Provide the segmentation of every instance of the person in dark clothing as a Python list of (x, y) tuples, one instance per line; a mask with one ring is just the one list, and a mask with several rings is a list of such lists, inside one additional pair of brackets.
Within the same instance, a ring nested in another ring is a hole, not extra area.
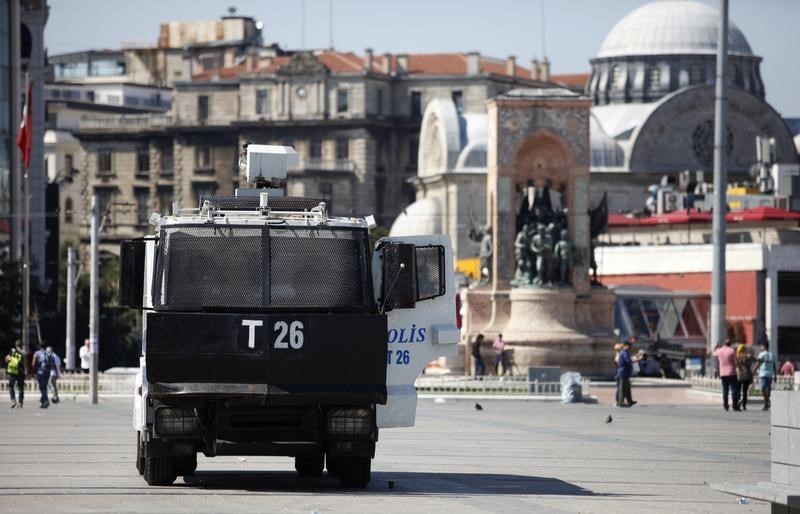
[(472, 355), (474, 366), (474, 371), (475, 377), (482, 377), (485, 373), (485, 365), (482, 359), (481, 352), (481, 346), (484, 340), (483, 334), (478, 334), (473, 344), (472, 349)]
[(630, 354), (631, 341), (625, 341), (618, 357), (616, 378), (619, 384), (618, 393), (615, 404), (619, 407), (629, 407), (638, 403), (632, 399), (630, 378), (633, 370), (633, 363)]
[(54, 361), (52, 354), (48, 354), (44, 343), (40, 343), (40, 348), (33, 357), (32, 369), (35, 371), (40, 390), (40, 408), (48, 408), (50, 404), (48, 397), (48, 387), (52, 370), (54, 366)]
[(747, 404), (749, 388), (753, 382), (753, 374), (752, 372), (755, 360), (745, 344), (744, 343), (737, 345), (736, 354), (736, 366), (737, 378), (740, 389), (740, 400), (739, 407), (743, 410), (747, 410)]

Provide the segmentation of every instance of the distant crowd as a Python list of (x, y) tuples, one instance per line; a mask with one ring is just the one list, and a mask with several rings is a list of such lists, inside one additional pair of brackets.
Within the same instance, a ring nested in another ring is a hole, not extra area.
[[(35, 376), (40, 392), (40, 408), (49, 408), (51, 401), (55, 404), (59, 403), (58, 380), (61, 376), (63, 370), (61, 357), (54, 351), (52, 346), (47, 346), (45, 342), (41, 342), (39, 348), (30, 358), (25, 350), (21, 341), (18, 339), (5, 357), (6, 371), (11, 402), (11, 408), (24, 408), (24, 401), (25, 383), (26, 379)], [(90, 341), (87, 339), (79, 352), (81, 371), (88, 374), (91, 361)]]

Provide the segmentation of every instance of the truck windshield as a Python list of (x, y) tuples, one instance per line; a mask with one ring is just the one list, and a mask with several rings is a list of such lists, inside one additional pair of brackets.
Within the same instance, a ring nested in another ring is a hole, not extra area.
[(161, 310), (294, 310), (364, 312), (374, 310), (367, 230), (358, 228), (269, 226), (204, 224), (200, 225), (173, 225), (162, 229), (159, 240), (153, 290), (154, 309)]

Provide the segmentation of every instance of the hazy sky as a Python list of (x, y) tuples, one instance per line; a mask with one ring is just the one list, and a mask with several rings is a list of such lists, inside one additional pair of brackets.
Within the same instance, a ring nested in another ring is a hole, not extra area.
[[(160, 21), (214, 19), (227, 13), (228, 6), (236, 6), (239, 14), (252, 16), (265, 22), (264, 41), (277, 43), (286, 48), (297, 48), (303, 45), (303, 14), (305, 10), (305, 47), (317, 48), (330, 46), (329, 13), (333, 4), (333, 42), (336, 49), (361, 53), (369, 46), (377, 52), (413, 53), (478, 51), (485, 55), (503, 58), (515, 54), (519, 63), (527, 66), (532, 58), (542, 54), (541, 5), (544, 1), (546, 53), (552, 62), (552, 73), (590, 72), (589, 59), (594, 56), (607, 33), (620, 18), (647, 0), (290, 0), (207, 0), (48, 0), (51, 8), (46, 30), (46, 44), (51, 54), (95, 48), (119, 48), (123, 42), (156, 43)], [(755, 53), (764, 58), (761, 68), (769, 102), (785, 117), (800, 117), (800, 0), (730, 0), (730, 18), (744, 33)], [(705, 0), (710, 5), (718, 9), (719, 0)]]

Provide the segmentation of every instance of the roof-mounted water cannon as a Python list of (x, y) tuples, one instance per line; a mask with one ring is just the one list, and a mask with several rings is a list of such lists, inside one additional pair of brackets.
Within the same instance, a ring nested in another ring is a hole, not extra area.
[(288, 170), (298, 165), (299, 159), (295, 150), (289, 146), (264, 145), (245, 143), (239, 159), (239, 169), (244, 171), (247, 181), (257, 187), (266, 187), (270, 186), (277, 187), (281, 181), (286, 179)]

